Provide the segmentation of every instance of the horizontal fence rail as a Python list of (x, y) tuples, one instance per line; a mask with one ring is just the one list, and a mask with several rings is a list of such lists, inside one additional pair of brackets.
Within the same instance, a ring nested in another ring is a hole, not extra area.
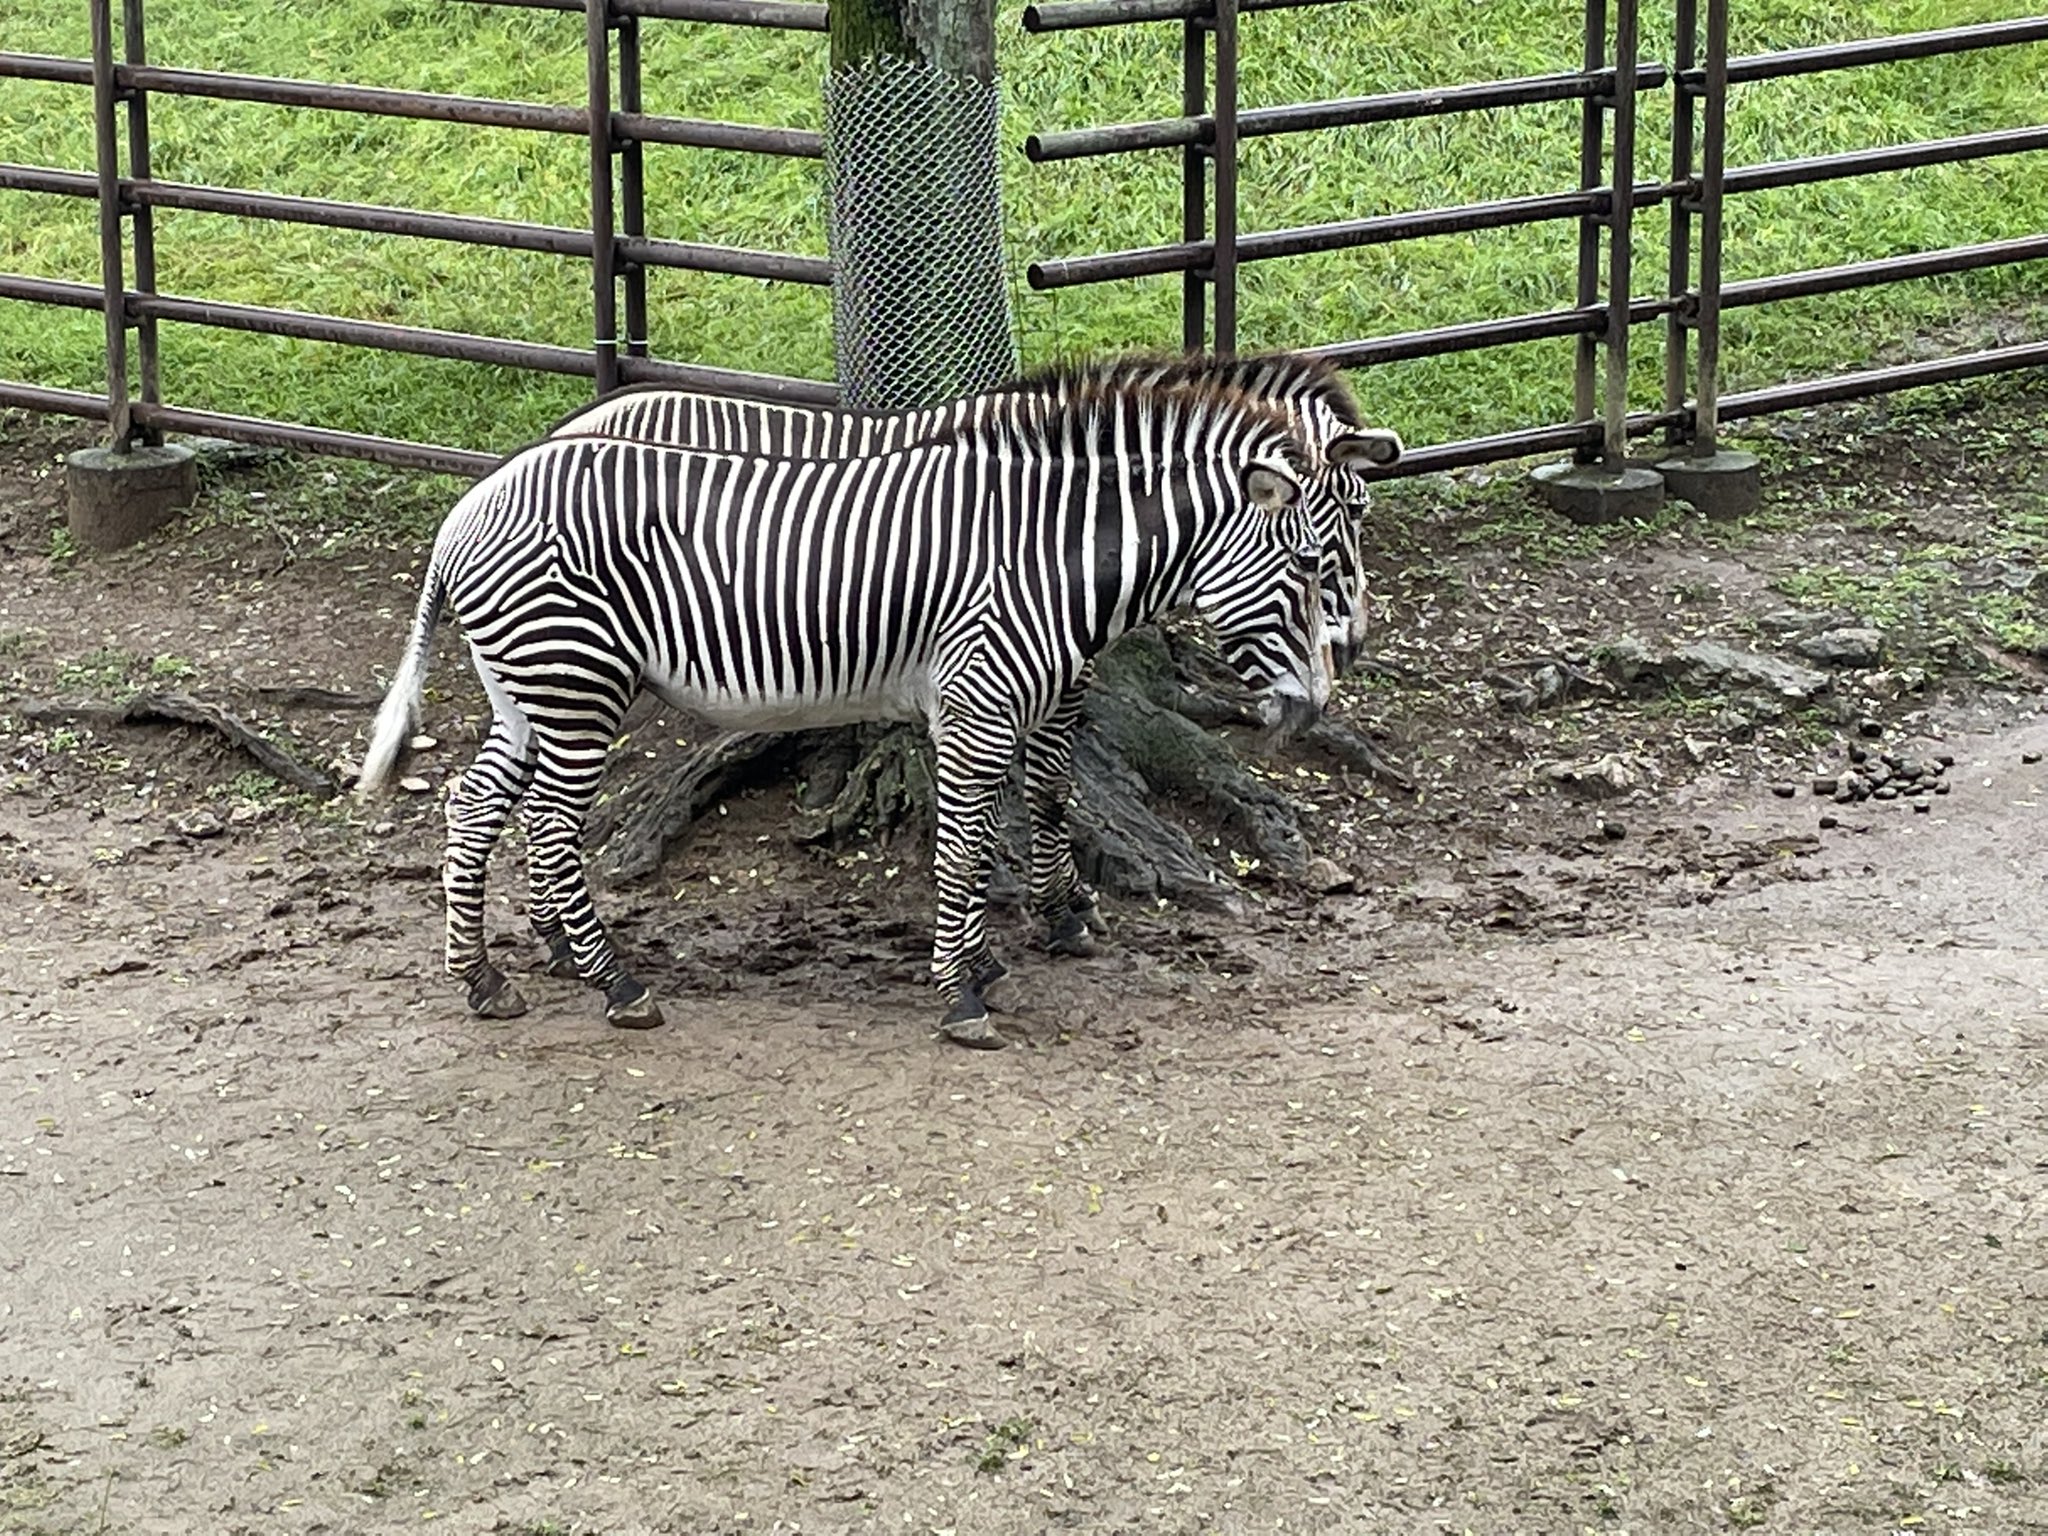
[[(1712, 456), (1719, 422), (2048, 364), (2048, 343), (2035, 342), (1720, 395), (1722, 312), (2048, 259), (2048, 232), (1727, 282), (1722, 273), (1722, 221), (1729, 196), (2048, 151), (2048, 124), (1750, 165), (1724, 163), (1730, 90), (1737, 85), (2048, 42), (2048, 15), (1731, 57), (1728, 0), (1677, 0), (1668, 58), (1647, 58), (1637, 36), (1638, 0), (1587, 0), (1582, 67), (1551, 74), (1252, 107), (1239, 102), (1242, 18), (1341, 0), (1052, 0), (1023, 8), (1031, 33), (1163, 23), (1180, 29), (1183, 109), (1178, 117), (1031, 133), (1024, 158), (1037, 165), (1161, 150), (1181, 156), (1181, 240), (1127, 250), (1038, 255), (1024, 270), (1035, 291), (1158, 276), (1181, 281), (1183, 346), (1237, 349), (1237, 273), (1242, 265), (1499, 229), (1564, 224), (1576, 231), (1575, 301), (1556, 309), (1319, 344), (1304, 350), (1351, 369), (1516, 345), (1572, 343), (1574, 420), (1414, 448), (1380, 478), (1556, 453), (1618, 473), (1627, 443), (1661, 434), (1668, 450)], [(644, 144), (817, 161), (824, 141), (810, 130), (663, 116), (642, 111), (639, 28), (642, 19), (825, 34), (826, 6), (786, 0), (461, 0), (585, 18), (590, 81), (582, 104), (536, 103), (159, 66), (144, 58), (140, 0), (92, 0), (93, 59), (0, 52), (0, 76), (91, 90), (99, 156), (95, 171), (0, 164), (0, 188), (97, 202), (105, 268), (98, 283), (0, 273), (0, 299), (103, 313), (107, 324), (107, 395), (0, 381), (0, 404), (106, 422), (117, 440), (183, 429), (468, 474), (494, 461), (469, 450), (174, 407), (158, 398), (156, 326), (198, 325), (592, 379), (599, 392), (640, 381), (822, 405), (838, 399), (833, 385), (648, 357), (645, 271), (655, 268), (820, 286), (834, 275), (826, 257), (664, 238), (646, 228)], [(586, 229), (160, 180), (150, 173), (147, 107), (167, 95), (580, 137), (590, 143), (592, 221)], [(164, 208), (551, 254), (593, 267), (593, 345), (580, 348), (155, 292), (153, 211)], [(1557, 103), (1578, 103), (1581, 175), (1578, 187), (1266, 231), (1239, 227), (1243, 141)], [(1659, 410), (1629, 409), (1628, 338), (1646, 326), (1661, 328), (1665, 394)], [(1629, 226), (1647, 209), (1670, 223), (1664, 291), (1635, 291)], [(1671, 114), (1671, 172), (1646, 180), (1635, 160), (1641, 115), (1661, 93)], [(129, 399), (131, 337), (140, 395)], [(134, 253), (124, 272), (123, 228)]]
[[(1718, 408), (1720, 311), (2048, 258), (2048, 234), (1916, 253), (1725, 284), (1720, 276), (1721, 217), (1727, 196), (2048, 150), (2048, 124), (1732, 168), (1723, 164), (1728, 93), (1732, 85), (2048, 41), (2048, 15), (1734, 58), (1728, 57), (1728, 0), (1679, 0), (1670, 64), (1638, 57), (1635, 0), (1614, 0), (1612, 46), (1606, 0), (1589, 0), (1585, 67), (1578, 71), (1268, 107), (1237, 104), (1236, 53), (1221, 46), (1223, 13), (1287, 7), (1291, 0), (1075, 0), (1026, 8), (1027, 31), (1181, 19), (1185, 92), (1181, 117), (1034, 133), (1025, 139), (1026, 158), (1038, 164), (1167, 149), (1183, 154), (1183, 240), (1153, 247), (1039, 258), (1025, 268), (1030, 287), (1046, 290), (1176, 273), (1183, 277), (1183, 344), (1235, 350), (1235, 276), (1242, 264), (1454, 234), (1572, 220), (1579, 226), (1579, 303), (1569, 308), (1312, 346), (1305, 351), (1352, 368), (1570, 337), (1577, 341), (1576, 421), (1413, 450), (1383, 475), (1420, 473), (1526, 454), (1563, 451), (1619, 469), (1626, 439), (1662, 432), (1668, 443), (1712, 455), (1716, 420), (2040, 364), (2039, 347), (2002, 347), (1951, 363), (1917, 363), (1731, 396)], [(1576, 100), (1583, 104), (1582, 189), (1268, 231), (1238, 230), (1236, 146), (1245, 139)], [(1623, 226), (1635, 211), (1663, 204), (1671, 217), (1669, 292), (1651, 298), (1632, 293)], [(1626, 332), (1659, 321), (1665, 326), (1665, 409), (1630, 413), (1626, 398)], [(1634, 177), (1636, 101), (1662, 89), (1672, 96), (1674, 169), (1668, 179), (1651, 183)], [(1595, 388), (1603, 348), (1608, 385), (1604, 403)], [(1688, 348), (1698, 342), (1697, 379), (1688, 372)], [(1708, 109), (1703, 133), (1693, 117), (1701, 103)], [(1696, 61), (1703, 21), (1707, 60)], [(1204, 314), (1213, 295), (1213, 330)]]
[[(1607, 190), (1539, 195), (1238, 236), (1234, 246), (1238, 262), (1263, 261), (1431, 237), (1590, 216), (1606, 217), (1614, 200)], [(1165, 273), (1201, 270), (1215, 260), (1215, 241), (1196, 241), (1029, 264), (1026, 278), (1034, 288), (1051, 289)], [(1654, 205), (1673, 190), (1660, 184), (1643, 184), (1634, 190), (1635, 206)]]
[[(2048, 15), (1821, 46), (1729, 59), (1727, 67), (1727, 83), (1739, 84), (2044, 41), (2048, 41)], [(1680, 77), (1687, 90), (1704, 90), (1704, 70), (1687, 70)]]
[[(158, 322), (211, 327), (591, 379), (601, 393), (625, 382), (660, 382), (715, 392), (814, 404), (837, 402), (830, 383), (649, 358), (645, 273), (654, 268), (817, 286), (830, 285), (833, 266), (823, 257), (657, 237), (646, 230), (641, 149), (646, 144), (810, 160), (823, 157), (822, 136), (814, 131), (656, 115), (641, 110), (639, 19), (654, 18), (824, 32), (823, 5), (733, 0), (470, 0), (577, 14), (586, 18), (589, 97), (580, 105), (538, 103), (155, 65), (144, 58), (141, 0), (89, 0), (94, 46), (89, 60), (0, 51), (0, 77), (88, 88), (94, 95), (97, 171), (0, 163), (0, 189), (95, 201), (100, 209), (103, 271), (97, 284), (0, 272), (0, 299), (100, 311), (106, 319), (107, 396), (0, 381), (0, 404), (108, 421), (118, 445), (182, 429), (418, 467), (474, 474), (494, 460), (474, 451), (168, 405), (159, 398)], [(591, 143), (592, 224), (581, 228), (159, 180), (149, 174), (148, 103), (168, 96), (580, 137)], [(572, 347), (155, 292), (154, 213), (159, 208), (562, 256), (593, 265), (593, 345)], [(140, 367), (140, 397), (129, 399), (130, 333)], [(124, 224), (133, 248), (132, 283), (125, 280)]]
[(1723, 396), (1718, 410), (1723, 419), (1745, 418), (1870, 397), (1907, 388), (1954, 382), (2030, 367), (2048, 366), (2048, 340), (1994, 348), (1972, 353), (1856, 372), (1828, 379), (1782, 385)]
[(2048, 233), (1810, 270), (1726, 284), (1721, 289), (1720, 304), (1726, 309), (1821, 295), (1917, 278), (1944, 276), (2031, 260), (2048, 259)]
[[(237, 216), (589, 259), (597, 243), (591, 231), (488, 218), (186, 184), (121, 180), (119, 193), (124, 204)], [(623, 236), (616, 241), (624, 258), (649, 266), (820, 285), (831, 283), (830, 260), (733, 247)], [(88, 174), (0, 164), (0, 189), (37, 191), (90, 199), (99, 196), (95, 179)]]
[[(767, 29), (825, 33), (830, 29), (825, 4), (794, 3), (790, 0), (613, 0), (612, 14), (623, 17), (689, 21)], [(464, 0), (464, 3), (581, 13), (586, 9), (584, 0)]]
[[(589, 113), (584, 108), (208, 71), (125, 65), (114, 69), (115, 85), (121, 91), (330, 110), (395, 118), (584, 136), (590, 133)], [(744, 125), (634, 113), (612, 114), (613, 137), (673, 145), (814, 159), (823, 157), (822, 136), (814, 131)], [(0, 52), (0, 77), (91, 85), (90, 62)]]
[[(1235, 119), (1239, 138), (1262, 137), (1449, 115), (1472, 111), (1611, 96), (1615, 88), (1615, 70), (1606, 69), (1589, 74), (1563, 74), (1240, 111)], [(1024, 142), (1026, 156), (1037, 163), (1146, 150), (1214, 144), (1215, 122), (1211, 114), (1192, 117), (1029, 135)], [(1636, 80), (1638, 91), (1656, 90), (1667, 83), (1663, 66), (1647, 65)]]
[[(1027, 32), (1039, 33), (1163, 20), (1207, 20), (1216, 14), (1212, 0), (1063, 0), (1059, 3), (1026, 5), (1022, 15), (1022, 24)], [(1236, 9), (1245, 12), (1297, 9), (1318, 5), (1341, 3), (1345, 0), (1241, 0)]]

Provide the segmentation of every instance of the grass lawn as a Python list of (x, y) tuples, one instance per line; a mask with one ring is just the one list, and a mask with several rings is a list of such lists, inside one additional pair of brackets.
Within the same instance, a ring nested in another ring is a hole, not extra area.
[[(1036, 295), (1021, 278), (1027, 260), (1177, 239), (1179, 162), (1170, 152), (1033, 167), (1016, 147), (1028, 131), (1174, 115), (1179, 98), (1176, 25), (1027, 37), (1003, 0), (1008, 233), (1026, 360), (1178, 342), (1176, 276)], [(159, 97), (150, 108), (159, 177), (580, 226), (587, 217), (586, 146), (575, 138)], [(564, 259), (169, 211), (158, 215), (159, 285), (164, 291), (579, 345), (590, 337), (587, 266)], [(408, 0), (332, 0), (292, 7), (222, 7), (197, 0), (149, 0), (150, 56), (159, 63), (573, 104), (583, 96), (582, 27), (573, 15)], [(171, 401), (485, 448), (510, 447), (588, 394), (583, 382), (167, 324), (163, 384)], [(1251, 231), (1575, 186), (1578, 108), (1561, 105), (1251, 141), (1244, 149), (1242, 228)], [(1556, 0), (1356, 0), (1244, 20), (1242, 103), (1252, 106), (1568, 69), (1578, 61), (1579, 8)], [(1255, 265), (1243, 271), (1241, 344), (1246, 350), (1345, 339), (1564, 305), (1572, 301), (1574, 229), (1552, 224)], [(2038, 154), (1746, 196), (1731, 205), (1725, 266), (1730, 279), (2048, 230), (2048, 173)], [(2036, 46), (1743, 86), (1730, 107), (1733, 165), (2048, 122), (2048, 47)], [(1727, 319), (1728, 389), (1854, 365), (1977, 311), (2030, 311), (2048, 295), (2048, 262), (1740, 312)], [(818, 128), (824, 39), (675, 23), (646, 24), (649, 110)], [(654, 351), (668, 358), (818, 377), (830, 375), (829, 303), (823, 289), (660, 271), (650, 277)], [(650, 146), (650, 230), (662, 236), (824, 254), (822, 169), (817, 164)], [(1459, 358), (1385, 366), (1357, 380), (1369, 409), (1417, 443), (1568, 416), (1570, 341), (1552, 341)], [(2025, 14), (2019, 0), (1734, 0), (1737, 54)], [(101, 387), (99, 317), (0, 300), (0, 377), (88, 390)], [(0, 270), (96, 281), (97, 231), (90, 203), (0, 192)], [(0, 160), (91, 169), (90, 95), (82, 88), (0, 81)], [(8, 0), (7, 48), (82, 57), (89, 51), (83, 0)], [(1666, 173), (1669, 93), (1645, 96), (1639, 177)], [(1639, 220), (1638, 285), (1662, 285), (1667, 216), (1658, 209)], [(1644, 11), (1645, 55), (1670, 57), (1670, 3)], [(1635, 403), (1659, 398), (1653, 335), (1641, 331)]]

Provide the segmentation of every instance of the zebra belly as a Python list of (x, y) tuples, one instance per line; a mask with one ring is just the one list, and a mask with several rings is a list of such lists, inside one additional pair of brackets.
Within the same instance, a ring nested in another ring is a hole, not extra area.
[(817, 697), (786, 695), (744, 695), (731, 689), (696, 687), (677, 677), (647, 677), (644, 684), (666, 703), (723, 727), (767, 730), (816, 728), (871, 721), (926, 721), (936, 696), (928, 671), (921, 669), (860, 693)]

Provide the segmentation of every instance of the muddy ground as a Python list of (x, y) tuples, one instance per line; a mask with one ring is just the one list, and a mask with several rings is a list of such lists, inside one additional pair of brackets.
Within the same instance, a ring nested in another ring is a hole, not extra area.
[[(1247, 875), (1248, 917), (1118, 907), (1119, 946), (1085, 963), (1035, 957), (1016, 911), (996, 924), (1017, 971), (1008, 1051), (971, 1054), (934, 1042), (922, 969), (930, 892), (912, 839), (809, 850), (787, 839), (788, 785), (734, 801), (648, 884), (600, 895), (672, 1019), (652, 1035), (608, 1032), (595, 998), (536, 975), (527, 1019), (474, 1021), (438, 974), (438, 785), (463, 764), (480, 700), (454, 645), (441, 648), (418, 794), (370, 808), (287, 789), (206, 726), (119, 725), (97, 712), (149, 687), (220, 703), (313, 767), (351, 753), (401, 643), (435, 489), (315, 463), (218, 466), (192, 519), (137, 551), (96, 558), (68, 546), (51, 465), (68, 438), (15, 416), (0, 429), (0, 1532), (741, 1531), (2048, 1532), (2048, 1056), (2044, 1056), (2048, 722), (2038, 718), (2046, 390), (2024, 385), (1783, 423), (1764, 436), (1772, 501), (1739, 527), (1672, 512), (1648, 527), (1582, 534), (1533, 511), (1515, 476), (1412, 486), (1383, 508), (1379, 670), (1346, 686), (1339, 712), (1414, 773), (1406, 795), (1305, 758), (1270, 763), (1359, 890), (1326, 896)], [(1863, 620), (1883, 630), (1886, 654), (1794, 702), (1728, 679), (1618, 682), (1624, 636), (1659, 654), (1703, 636), (1780, 657), (1803, 635)], [(1808, 789), (1855, 745), (1935, 761), (1948, 791), (1836, 807)], [(514, 848), (495, 866), (494, 933), (507, 967), (531, 971)]]

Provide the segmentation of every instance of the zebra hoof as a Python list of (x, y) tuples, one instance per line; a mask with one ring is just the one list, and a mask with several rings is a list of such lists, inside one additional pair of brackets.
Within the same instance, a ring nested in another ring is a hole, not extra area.
[(467, 1000), (470, 1010), (479, 1017), (495, 1019), (510, 1019), (524, 1014), (529, 1006), (515, 986), (494, 967), (486, 967), (485, 971), (468, 989)]
[(548, 941), (548, 957), (544, 967), (545, 974), (559, 979), (572, 980), (578, 979), (579, 973), (567, 936), (559, 936)]
[(1081, 958), (1093, 957), (1100, 952), (1092, 927), (1084, 913), (1078, 909), (1068, 912), (1053, 923), (1047, 945), (1048, 950), (1053, 954)]
[(1073, 910), (1082, 920), (1089, 932), (1099, 938), (1107, 938), (1111, 931), (1110, 924), (1102, 912), (1098, 902), (1092, 898), (1084, 904), (1076, 906)]
[(1005, 1042), (995, 1031), (986, 1006), (971, 987), (949, 1010), (941, 1021), (939, 1032), (945, 1039), (969, 1049), (988, 1050), (1003, 1049)]
[(664, 1024), (664, 1017), (658, 1004), (644, 985), (628, 978), (615, 986), (607, 995), (606, 1021), (614, 1028), (641, 1030), (656, 1028)]
[(968, 991), (982, 1001), (985, 1009), (997, 1012), (1007, 1011), (1008, 1002), (1006, 978), (1009, 974), (1007, 967), (992, 955), (985, 955), (970, 972)]

